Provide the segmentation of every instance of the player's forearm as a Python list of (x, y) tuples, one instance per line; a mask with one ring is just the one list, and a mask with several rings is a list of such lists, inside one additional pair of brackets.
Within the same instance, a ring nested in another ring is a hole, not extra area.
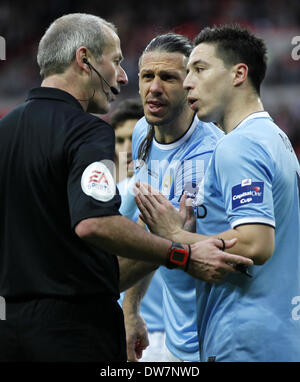
[(246, 225), (238, 226), (237, 228), (229, 230), (214, 236), (215, 237), (219, 237), (224, 240), (229, 239), (235, 237), (238, 239), (237, 244), (233, 247), (227, 250), (228, 253), (234, 253), (252, 259), (255, 265), (263, 265), (272, 255), (274, 250), (275, 236), (274, 229), (269, 226), (257, 224), (250, 225)]
[(121, 293), (122, 292), (132, 287), (140, 280), (147, 276), (158, 267), (154, 263), (139, 261), (122, 257), (118, 257), (120, 270), (120, 282), (119, 284)]
[(137, 283), (132, 287), (126, 291), (123, 302), (123, 309), (125, 314), (138, 314), (139, 312), (141, 303), (144, 296), (147, 291), (154, 273), (155, 272), (151, 272), (151, 273), (144, 277)]
[(187, 231), (183, 229), (177, 229), (179, 230), (172, 232), (174, 233), (170, 233), (169, 237), (168, 237), (171, 241), (184, 244), (193, 244), (200, 241), (207, 239), (209, 236), (207, 236), (200, 234), (192, 232)]
[[(272, 227), (261, 225), (243, 225), (245, 226), (240, 226), (235, 229), (231, 229), (211, 236), (210, 237), (221, 238), (224, 240), (229, 240), (237, 237), (237, 243), (231, 248), (226, 250), (226, 252), (246, 257), (252, 259), (256, 265), (261, 265), (271, 257), (274, 250), (274, 230)], [(193, 244), (199, 241), (203, 241), (210, 236), (189, 232), (182, 230), (178, 230), (170, 239), (173, 241), (185, 244)]]

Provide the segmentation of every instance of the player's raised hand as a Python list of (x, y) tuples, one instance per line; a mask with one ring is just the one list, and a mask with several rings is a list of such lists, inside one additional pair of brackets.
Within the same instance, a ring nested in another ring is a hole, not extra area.
[(136, 187), (134, 189), (136, 203), (141, 213), (140, 217), (152, 232), (160, 236), (171, 240), (179, 230), (181, 230), (185, 222), (185, 216), (179, 213), (179, 212), (162, 193), (147, 184), (136, 183)]
[(184, 193), (181, 198), (180, 203), (179, 212), (184, 223), (182, 228), (186, 231), (192, 232), (196, 232), (196, 217), (194, 212), (194, 208), (192, 206), (192, 199), (188, 197), (186, 193)]

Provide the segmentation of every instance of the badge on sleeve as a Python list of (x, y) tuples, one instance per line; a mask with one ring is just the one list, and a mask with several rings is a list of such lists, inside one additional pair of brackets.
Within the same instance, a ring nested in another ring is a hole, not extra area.
[(264, 187), (264, 182), (253, 182), (252, 179), (244, 179), (241, 183), (237, 185), (232, 188), (232, 210), (240, 206), (251, 203), (263, 203)]
[(94, 162), (87, 167), (84, 171), (82, 175), (81, 182), (81, 186), (84, 193), (99, 201), (104, 202), (110, 201), (114, 196), (116, 192), (116, 188), (114, 180), (109, 170), (104, 163), (100, 162)]

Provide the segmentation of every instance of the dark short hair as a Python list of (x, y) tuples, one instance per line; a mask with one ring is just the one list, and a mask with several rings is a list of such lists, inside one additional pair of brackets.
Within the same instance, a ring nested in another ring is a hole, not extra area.
[(265, 76), (267, 67), (267, 50), (264, 41), (256, 36), (248, 30), (237, 24), (230, 25), (224, 25), (204, 28), (194, 40), (195, 47), (201, 43), (211, 43), (216, 45), (216, 55), (224, 61), (225, 65), (234, 65), (238, 63), (245, 63), (248, 67), (248, 75), (249, 79), (257, 93), (260, 94), (260, 86)]
[(110, 119), (110, 123), (113, 128), (116, 129), (120, 123), (127, 121), (125, 120), (135, 119), (139, 119), (143, 117), (144, 116), (144, 112), (142, 103), (140, 99), (138, 98), (129, 98), (131, 99), (126, 99), (120, 102), (117, 107), (111, 115)]
[(170, 32), (165, 34), (159, 35), (153, 38), (144, 50), (140, 58), (139, 65), (144, 54), (149, 52), (158, 51), (170, 53), (180, 53), (188, 58), (191, 53), (193, 46), (192, 42), (186, 37), (182, 35)]

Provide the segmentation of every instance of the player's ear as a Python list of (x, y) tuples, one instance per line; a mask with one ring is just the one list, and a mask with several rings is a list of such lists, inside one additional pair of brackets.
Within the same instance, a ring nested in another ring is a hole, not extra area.
[(233, 84), (234, 86), (238, 86), (242, 85), (247, 78), (248, 74), (248, 67), (246, 64), (242, 63), (239, 63), (234, 66), (233, 67), (232, 71), (233, 75)]

